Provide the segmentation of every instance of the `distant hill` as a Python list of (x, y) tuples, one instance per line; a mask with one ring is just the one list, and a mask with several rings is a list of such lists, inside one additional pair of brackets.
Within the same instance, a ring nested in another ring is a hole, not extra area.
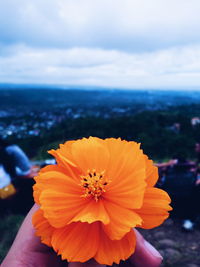
[(100, 89), (85, 89), (72, 88), (64, 90), (62, 88), (48, 87), (44, 87), (29, 85), (20, 85), (16, 86), (12, 85), (0, 84), (0, 110), (10, 108), (15, 108), (16, 110), (24, 108), (28, 111), (37, 109), (42, 110), (50, 110), (61, 107), (65, 107), (94, 108), (100, 108), (105, 107), (112, 108), (116, 107), (129, 108), (136, 111), (146, 110), (154, 110), (166, 108), (172, 106), (178, 105), (199, 104), (200, 102), (200, 92), (196, 91), (183, 91), (139, 90)]

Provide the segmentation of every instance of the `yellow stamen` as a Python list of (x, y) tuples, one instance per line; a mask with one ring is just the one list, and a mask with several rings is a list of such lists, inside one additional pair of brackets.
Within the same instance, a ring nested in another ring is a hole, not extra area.
[(81, 178), (82, 178), (81, 182), (81, 186), (83, 186), (84, 190), (84, 192), (83, 197), (87, 197), (91, 196), (94, 197), (94, 198), (97, 202), (100, 196), (101, 196), (104, 191), (105, 193), (105, 186), (109, 183), (107, 182), (104, 176), (104, 171), (100, 173), (96, 172), (96, 171), (94, 168), (92, 171), (88, 170), (87, 175), (82, 175)]

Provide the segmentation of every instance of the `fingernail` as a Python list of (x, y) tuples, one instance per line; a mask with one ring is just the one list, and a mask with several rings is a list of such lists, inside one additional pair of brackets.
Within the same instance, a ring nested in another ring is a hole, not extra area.
[(144, 243), (145, 248), (147, 249), (149, 253), (151, 253), (154, 257), (161, 258), (159, 259), (163, 260), (163, 258), (159, 252), (148, 242), (145, 240)]

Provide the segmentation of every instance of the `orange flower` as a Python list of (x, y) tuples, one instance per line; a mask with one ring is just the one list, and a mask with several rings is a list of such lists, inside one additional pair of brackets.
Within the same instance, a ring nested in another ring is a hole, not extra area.
[(170, 199), (166, 192), (154, 187), (158, 177), (157, 167), (153, 166), (153, 162), (146, 157), (137, 142), (129, 142), (119, 139), (112, 138), (103, 140), (98, 138), (91, 137), (87, 139), (85, 138), (75, 141), (69, 141), (62, 145), (56, 150), (49, 151), (56, 159), (57, 165), (44, 167), (35, 179), (34, 194), (35, 201), (41, 208), (33, 215), (33, 224), (36, 229), (36, 234), (41, 237), (43, 243), (53, 247), (53, 249), (65, 259), (71, 262), (84, 262), (92, 258), (101, 264), (112, 265), (114, 262), (118, 264), (120, 260), (126, 260), (135, 250), (136, 237), (132, 228), (136, 227), (149, 228), (155, 227), (161, 224), (168, 216)]

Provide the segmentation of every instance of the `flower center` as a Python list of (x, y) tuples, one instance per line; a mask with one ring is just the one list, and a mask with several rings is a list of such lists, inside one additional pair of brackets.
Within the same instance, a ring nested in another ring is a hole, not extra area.
[(94, 168), (92, 171), (88, 170), (87, 175), (84, 175), (80, 177), (82, 178), (81, 183), (82, 187), (83, 185), (84, 191), (83, 197), (87, 197), (92, 196), (97, 202), (102, 193), (106, 191), (105, 188), (105, 187), (108, 183), (108, 181), (106, 181), (104, 175), (104, 171), (100, 173), (96, 172), (96, 171)]

